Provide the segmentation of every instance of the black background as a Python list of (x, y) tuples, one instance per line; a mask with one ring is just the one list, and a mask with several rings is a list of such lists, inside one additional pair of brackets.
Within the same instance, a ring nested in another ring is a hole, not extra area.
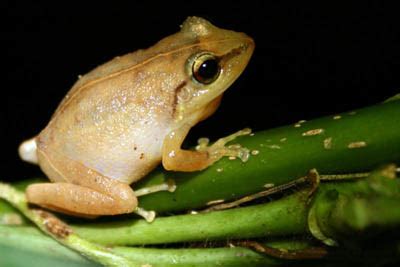
[(204, 16), (220, 27), (245, 32), (256, 40), (256, 49), (253, 57), (245, 72), (226, 94), (219, 110), (214, 116), (199, 125), (190, 133), (189, 143), (204, 135), (216, 138), (247, 126), (260, 130), (357, 108), (376, 103), (400, 91), (400, 30), (396, 6), (385, 6), (381, 1), (358, 3), (349, 1), (340, 4), (335, 1), (326, 1), (322, 4), (317, 5), (301, 1), (231, 1), (227, 2), (185, 1), (163, 1), (104, 1), (73, 3), (11, 2), (2, 1), (0, 5), (1, 15), (0, 35), (1, 51), (1, 103), (0, 107), (1, 137), (0, 179), (10, 181), (34, 176), (40, 173), (39, 168), (19, 161), (16, 148), (21, 141), (38, 133), (46, 124), (59, 102), (79, 75), (118, 55), (150, 46), (160, 39), (179, 30), (179, 26), (188, 15)]

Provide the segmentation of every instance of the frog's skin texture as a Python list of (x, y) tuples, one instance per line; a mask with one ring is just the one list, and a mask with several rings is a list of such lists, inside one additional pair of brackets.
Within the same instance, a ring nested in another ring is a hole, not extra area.
[[(142, 178), (161, 162), (166, 170), (185, 171), (194, 171), (204, 169), (224, 155), (233, 154), (221, 144), (197, 151), (181, 150), (181, 145), (191, 127), (210, 116), (218, 107), (223, 93), (244, 70), (252, 54), (254, 47), (254, 41), (245, 34), (217, 28), (203, 18), (189, 17), (183, 24), (179, 32), (163, 39), (152, 47), (116, 58), (96, 68), (79, 79), (65, 97), (55, 112), (47, 126), (35, 137), (21, 144), (19, 151), (22, 159), (39, 164), (52, 183), (33, 184), (28, 187), (26, 193), (29, 202), (57, 211), (80, 216), (111, 215), (134, 212), (137, 206), (137, 198), (129, 185)], [(220, 70), (215, 79), (207, 83), (196, 80), (193, 70), (203, 56), (215, 58)]]

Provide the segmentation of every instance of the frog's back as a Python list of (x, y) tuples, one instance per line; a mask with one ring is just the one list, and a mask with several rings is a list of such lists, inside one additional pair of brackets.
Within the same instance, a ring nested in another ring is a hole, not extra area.
[[(232, 32), (230, 31), (217, 28), (207, 21), (198, 17), (188, 17), (181, 27), (181, 31), (167, 37), (163, 39), (148, 49), (143, 49), (121, 56), (116, 57), (110, 61), (97, 67), (83, 76), (76, 82), (60, 104), (53, 116), (55, 116), (67, 105), (71, 98), (75, 97), (91, 85), (132, 70), (132, 69), (139, 68), (148, 62), (157, 58), (172, 54), (182, 49), (185, 49), (200, 43), (205, 43), (209, 41), (217, 41), (215, 36), (218, 36), (218, 39), (228, 39), (232, 37)], [(211, 33), (215, 31), (215, 34)]]
[(148, 49), (141, 49), (131, 53), (126, 54), (122, 56), (118, 56), (111, 60), (97, 67), (79, 78), (77, 82), (76, 82), (60, 104), (53, 116), (55, 116), (69, 104), (70, 99), (76, 97), (84, 90), (92, 85), (122, 74), (142, 67), (143, 65), (156, 58), (172, 52), (194, 44), (197, 42), (192, 36), (179, 32), (163, 39)]

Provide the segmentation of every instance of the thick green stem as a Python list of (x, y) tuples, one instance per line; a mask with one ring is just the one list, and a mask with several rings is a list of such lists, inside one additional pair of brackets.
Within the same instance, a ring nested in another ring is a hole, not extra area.
[(303, 191), (289, 196), (283, 199), (264, 204), (216, 212), (172, 216), (168, 217), (160, 217), (150, 224), (142, 220), (130, 220), (105, 223), (98, 223), (84, 224), (77, 226), (73, 226), (74, 230), (83, 237), (98, 243), (112, 245), (137, 245), (210, 240), (219, 240), (241, 238), (248, 238), (268, 236), (268, 237), (290, 235), (304, 233), (307, 228), (307, 205), (305, 200), (307, 197), (307, 192)]
[[(177, 267), (190, 266), (228, 266), (232, 267), (241, 266), (289, 266), (290, 262), (295, 266), (299, 266), (299, 261), (293, 261), (281, 260), (257, 253), (245, 248), (236, 247), (232, 248), (206, 248), (192, 249), (188, 248), (170, 249), (147, 248), (115, 247), (111, 250), (132, 260), (149, 264), (154, 267), (161, 266), (173, 266)], [(0, 249), (2, 257), (0, 257), (0, 266), (25, 266), (27, 262), (33, 262), (38, 266), (83, 267), (96, 267), (100, 265), (89, 262), (82, 257), (62, 246), (54, 240), (40, 233), (36, 228), (28, 226), (20, 227), (0, 226)], [(399, 244), (395, 242), (378, 248), (374, 248), (366, 251), (354, 251), (349, 253), (345, 251), (336, 251), (324, 261), (308, 261), (305, 266), (353, 266), (368, 261), (369, 266), (383, 266), (383, 264), (371, 265), (371, 261), (387, 263), (394, 260), (400, 255)], [(314, 245), (308, 241), (292, 237), (284, 239), (269, 241), (263, 244), (272, 247), (288, 250), (307, 249)]]
[(304, 175), (311, 169), (315, 168), (322, 174), (350, 173), (368, 171), (384, 163), (395, 162), (400, 162), (400, 101), (392, 101), (355, 111), (296, 124), (257, 133), (253, 136), (245, 136), (235, 141), (248, 148), (252, 151), (258, 151), (258, 155), (252, 155), (248, 161), (244, 163), (239, 160), (231, 160), (224, 158), (202, 172), (190, 173), (181, 173), (156, 170), (134, 188), (139, 188), (147, 185), (160, 183), (169, 179), (175, 179), (177, 186), (175, 193), (161, 192), (139, 198), (140, 205), (144, 208), (161, 212), (169, 212), (195, 209), (206, 206), (209, 201), (216, 200), (223, 200), (227, 201), (262, 191), (265, 185), (281, 185)]
[[(6, 255), (16, 254), (19, 249), (25, 258), (27, 254), (39, 258), (47, 258), (46, 262), (55, 264), (53, 266), (99, 266), (87, 260), (75, 252), (61, 245), (51, 238), (44, 235), (36, 228), (32, 226), (8, 226), (0, 225), (0, 248), (1, 253), (8, 248), (12, 253)], [(10, 261), (7, 265), (5, 260), (16, 262), (18, 261), (18, 257), (4, 257), (3, 254), (0, 258), (0, 266), (12, 266)], [(25, 265), (28, 263), (25, 259)]]
[[(269, 237), (299, 234), (307, 234), (309, 228), (314, 236), (330, 245), (334, 244), (333, 240), (341, 239), (344, 231), (348, 234), (347, 240), (350, 240), (361, 231), (372, 225), (381, 227), (382, 229), (400, 226), (400, 215), (396, 208), (400, 205), (400, 180), (393, 178), (394, 174), (389, 178), (380, 171), (365, 179), (335, 183), (326, 183), (319, 186), (316, 198), (309, 214), (310, 197), (310, 189), (307, 188), (280, 199), (268, 203), (222, 211), (217, 211), (203, 214), (171, 216), (158, 219), (150, 224), (140, 220), (129, 220), (110, 223), (102, 223), (86, 224), (73, 227), (78, 233), (89, 240), (104, 244), (119, 245), (156, 244), (208, 240), (235, 239)], [(338, 197), (339, 194), (346, 196), (345, 200)], [(331, 237), (331, 244), (326, 236)]]
[[(262, 255), (246, 248), (236, 247), (231, 248), (227, 247), (223, 248), (173, 249), (141, 248), (123, 247), (115, 247), (110, 250), (131, 260), (140, 264), (139, 266), (157, 266), (164, 267), (173, 266), (177, 267), (182, 266), (272, 266), (282, 265), (283, 261)], [(16, 247), (28, 254), (38, 257), (51, 258), (46, 262), (51, 262), (59, 266), (98, 266), (97, 264), (89, 262), (77, 254), (60, 245), (54, 240), (41, 234), (36, 228), (26, 226), (22, 227), (0, 226), (0, 248), (4, 249)], [(287, 249), (295, 249), (309, 246), (307, 242), (303, 241), (282, 240), (277, 242), (273, 242), (272, 245), (278, 245)], [(10, 266), (8, 265), (2, 265), (2, 260), (0, 257), (0, 266)], [(49, 250), (53, 252), (49, 256)], [(3, 261), (7, 260), (4, 257)]]
[(328, 245), (336, 245), (340, 242), (345, 244), (355, 238), (359, 239), (368, 238), (381, 233), (400, 226), (400, 211), (398, 207), (400, 206), (400, 179), (393, 179), (394, 175), (387, 171), (387, 168), (372, 173), (368, 178), (352, 183), (350, 188), (347, 184), (328, 184), (320, 190), (316, 197), (312, 208), (309, 214), (309, 219), (310, 229), (316, 237), (320, 239)]

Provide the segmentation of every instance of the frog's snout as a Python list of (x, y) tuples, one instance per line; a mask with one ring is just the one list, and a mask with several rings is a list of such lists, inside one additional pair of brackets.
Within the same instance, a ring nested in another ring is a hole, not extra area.
[(20, 158), (25, 161), (35, 164), (39, 163), (38, 162), (37, 153), (37, 146), (35, 138), (30, 138), (32, 139), (29, 139), (20, 144), (18, 151)]

